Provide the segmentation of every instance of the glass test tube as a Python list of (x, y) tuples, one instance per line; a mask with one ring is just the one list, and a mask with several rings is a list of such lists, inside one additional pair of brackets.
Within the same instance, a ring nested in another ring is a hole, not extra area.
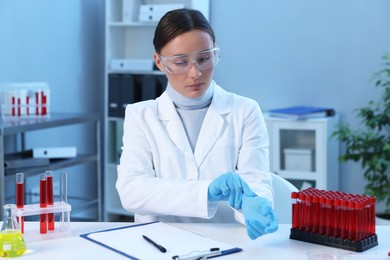
[(371, 199), (371, 210), (370, 217), (371, 215), (370, 224), (371, 228), (370, 233), (370, 235), (374, 235), (376, 232), (375, 218), (376, 214), (375, 215), (376, 210), (375, 209), (376, 201), (376, 197), (372, 196)]
[(325, 227), (324, 229), (325, 224), (325, 220), (326, 218), (325, 214), (326, 210), (325, 197), (322, 195), (319, 200), (320, 207), (319, 210), (319, 225), (318, 230), (319, 234), (323, 235), (325, 232)]
[(338, 197), (333, 200), (334, 209), (334, 213), (333, 218), (334, 216), (333, 223), (333, 228), (334, 228), (333, 232), (333, 236), (336, 237), (340, 237), (340, 224), (342, 220), (341, 217), (340, 200)]
[(304, 230), (305, 226), (306, 219), (305, 216), (306, 216), (305, 211), (305, 195), (302, 193), (300, 193), (299, 196), (299, 228), (300, 230)]
[(325, 213), (324, 211), (325, 220), (324, 224), (325, 224), (324, 230), (326, 235), (331, 235), (331, 222), (332, 210), (332, 206), (333, 200), (330, 198), (326, 198), (325, 201)]
[[(60, 201), (66, 203), (67, 203), (67, 173), (61, 173), (60, 176)], [(65, 223), (69, 222), (70, 218), (68, 212), (62, 212), (61, 215), (61, 225), (63, 225)]]
[(362, 230), (364, 230), (363, 216), (362, 211), (363, 213), (363, 201), (359, 198), (360, 199), (356, 202), (355, 203), (356, 216), (355, 234), (356, 240), (358, 241), (362, 240), (362, 234), (363, 234)]
[(355, 223), (356, 219), (355, 204), (353, 200), (349, 200), (348, 202), (347, 209), (348, 214), (347, 221), (348, 222), (347, 227), (348, 234), (347, 237), (350, 240), (355, 240), (356, 238), (355, 234), (356, 222)]
[(305, 197), (305, 210), (306, 214), (305, 219), (306, 219), (305, 224), (305, 231), (307, 232), (311, 232), (312, 221), (312, 217), (311, 213), (312, 213), (311, 207), (312, 209), (311, 200), (312, 199), (311, 195), (307, 194)]
[(291, 193), (292, 203), (292, 228), (297, 229), (299, 226), (298, 222), (299, 220), (299, 207), (297, 199), (298, 199), (298, 192), (293, 192)]
[[(41, 173), (40, 178), (40, 207), (42, 208), (46, 208), (47, 206), (47, 178), (46, 173)], [(43, 234), (47, 233), (47, 214), (40, 214), (40, 233)]]
[(311, 205), (312, 211), (311, 215), (312, 219), (312, 226), (311, 231), (314, 233), (318, 233), (319, 229), (319, 213), (320, 215), (319, 208), (319, 198), (315, 193), (312, 197), (312, 207)]
[[(22, 173), (17, 173), (16, 176), (16, 204), (17, 208), (23, 208), (24, 206), (24, 192), (25, 188), (24, 183), (24, 174)], [(24, 217), (18, 217), (17, 220), (18, 222), (22, 233), (24, 233)]]
[[(51, 171), (46, 171), (47, 181), (47, 204), (48, 206), (52, 206), (54, 205), (53, 182), (53, 172)], [(47, 218), (48, 216), (48, 230), (54, 230), (55, 228), (55, 226), (54, 213), (48, 213)]]

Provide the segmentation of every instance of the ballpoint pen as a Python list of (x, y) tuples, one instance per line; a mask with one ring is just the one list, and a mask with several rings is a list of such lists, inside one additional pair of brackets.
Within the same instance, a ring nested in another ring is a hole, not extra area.
[(163, 253), (165, 253), (167, 250), (162, 246), (158, 244), (152, 240), (148, 237), (144, 235), (141, 236), (145, 239), (145, 240), (151, 244)]
[(217, 256), (222, 254), (222, 251), (219, 249), (221, 248), (210, 248), (209, 250), (199, 251), (193, 251), (185, 255), (178, 255), (172, 256), (172, 260), (201, 260), (206, 259)]

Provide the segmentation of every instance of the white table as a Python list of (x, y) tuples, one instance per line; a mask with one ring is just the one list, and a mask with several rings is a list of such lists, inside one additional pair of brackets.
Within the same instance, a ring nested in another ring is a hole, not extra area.
[[(171, 225), (223, 242), (242, 248), (242, 252), (224, 256), (218, 259), (246, 259), (270, 259), (274, 260), (285, 259), (307, 259), (306, 253), (311, 250), (320, 249), (325, 249), (334, 250), (333, 248), (289, 239), (290, 229), (290, 225), (280, 224), (277, 232), (261, 237), (256, 240), (252, 240), (247, 236), (245, 228), (239, 224), (227, 224), (171, 223)], [(55, 260), (66, 259), (127, 259), (127, 258), (104, 247), (98, 245), (80, 237), (79, 235), (84, 233), (130, 225), (134, 223), (102, 222), (71, 222), (71, 237), (61, 238), (31, 242), (27, 243), (28, 253), (17, 259), (51, 259)], [(351, 253), (347, 259), (388, 259), (387, 254), (390, 249), (390, 226), (377, 226), (377, 232), (379, 245), (362, 253), (355, 253), (350, 251), (342, 250), (344, 252)], [(32, 223), (25, 223), (28, 225)]]

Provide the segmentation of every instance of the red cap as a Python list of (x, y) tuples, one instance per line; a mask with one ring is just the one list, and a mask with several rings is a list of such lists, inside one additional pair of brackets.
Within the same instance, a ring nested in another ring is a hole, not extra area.
[(298, 192), (292, 192), (291, 194), (291, 198), (296, 199), (298, 198)]

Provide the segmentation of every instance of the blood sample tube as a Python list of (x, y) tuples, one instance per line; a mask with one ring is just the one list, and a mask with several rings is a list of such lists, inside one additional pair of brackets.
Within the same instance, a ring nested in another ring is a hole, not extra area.
[(376, 211), (375, 207), (376, 203), (376, 198), (375, 196), (371, 196), (371, 205), (370, 207), (371, 209), (369, 223), (370, 221), (370, 235), (372, 235), (376, 234), (376, 227), (375, 223), (376, 217), (375, 213)]
[[(49, 206), (53, 206), (54, 204), (53, 184), (53, 173), (52, 171), (48, 171), (46, 172), (47, 178), (47, 205)], [(55, 223), (54, 222), (54, 213), (48, 213), (47, 218), (48, 216), (48, 230), (54, 230)]]
[(312, 224), (312, 220), (311, 209), (312, 207), (311, 202), (312, 198), (311, 195), (307, 194), (305, 197), (305, 210), (306, 214), (305, 219), (306, 219), (305, 226), (305, 231), (307, 232), (311, 232)]
[(334, 226), (332, 227), (334, 228), (333, 232), (333, 236), (336, 237), (340, 237), (340, 227), (341, 217), (340, 200), (336, 197), (333, 201), (334, 208), (333, 223)]
[[(46, 208), (47, 206), (47, 178), (46, 173), (41, 173), (40, 178), (40, 207), (42, 208)], [(40, 214), (40, 233), (43, 234), (47, 233), (47, 214)]]
[[(16, 204), (17, 208), (23, 208), (24, 206), (24, 188), (25, 190), (24, 183), (24, 174), (22, 173), (17, 173), (16, 176)], [(17, 219), (22, 233), (24, 233), (24, 217), (21, 217)]]
[(299, 219), (299, 207), (297, 199), (298, 199), (298, 192), (293, 192), (291, 193), (292, 203), (292, 227), (293, 229), (297, 229), (299, 225), (298, 223)]
[(347, 234), (348, 232), (347, 237), (350, 240), (354, 240), (356, 239), (355, 234), (355, 229), (356, 225), (355, 221), (356, 217), (355, 212), (355, 204), (353, 200), (351, 198), (348, 202), (347, 207)]
[(318, 231), (322, 236), (325, 232), (325, 227), (324, 229), (325, 223), (325, 217), (326, 219), (325, 213), (326, 209), (325, 198), (326, 197), (322, 196), (319, 199), (320, 208), (319, 211), (319, 224)]
[(301, 193), (299, 195), (299, 228), (300, 230), (304, 230), (306, 221), (305, 215), (306, 216), (305, 198), (305, 194)]
[(325, 215), (324, 213), (325, 219), (325, 225), (324, 230), (326, 235), (329, 236), (330, 236), (331, 232), (331, 223), (332, 209), (332, 205), (333, 201), (332, 198), (328, 197), (325, 200)]
[(20, 116), (21, 116), (21, 101), (20, 96), (17, 100), (17, 115)]
[(347, 201), (343, 198), (341, 199), (340, 200), (340, 222), (339, 220), (340, 226), (340, 238), (345, 239), (347, 236), (346, 230), (346, 226), (348, 221), (346, 218), (347, 218), (346, 214), (347, 210)]
[(35, 104), (36, 108), (35, 106), (36, 112), (35, 111), (36, 115), (37, 115), (41, 114), (39, 112), (39, 92), (36, 92), (35, 95)]
[(355, 236), (357, 241), (358, 241), (362, 240), (362, 236), (364, 228), (363, 217), (363, 205), (364, 205), (360, 197), (355, 203), (356, 218), (355, 219)]
[(364, 201), (363, 215), (364, 229), (363, 238), (367, 238), (370, 234), (371, 230), (370, 224), (370, 220), (371, 202), (371, 198), (365, 198)]
[(15, 114), (15, 98), (13, 95), (11, 99), (12, 101), (11, 100), (12, 107), (11, 105), (12, 109), (12, 116), (15, 116), (16, 112)]
[(319, 221), (320, 215), (319, 217), (320, 211), (319, 213), (320, 209), (319, 198), (317, 194), (314, 194), (312, 197), (312, 204), (311, 208), (312, 210), (311, 214), (312, 220), (312, 232), (317, 233), (318, 233), (319, 229)]
[(41, 91), (41, 95), (42, 107), (42, 115), (46, 115), (47, 113), (46, 107), (47, 97), (44, 92), (45, 91)]

